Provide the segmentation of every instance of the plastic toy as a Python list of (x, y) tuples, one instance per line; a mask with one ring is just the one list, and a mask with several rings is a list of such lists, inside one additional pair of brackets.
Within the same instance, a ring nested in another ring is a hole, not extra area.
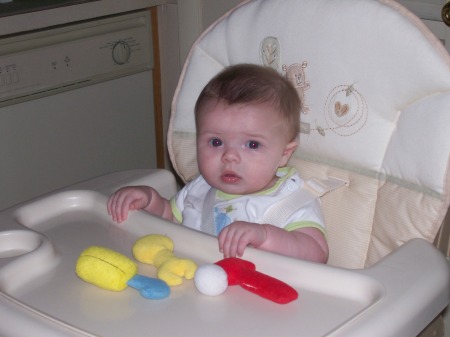
[[(215, 263), (215, 265), (223, 268), (227, 276), (227, 286), (239, 285), (243, 288), (260, 296), (267, 299), (280, 304), (286, 304), (295, 300), (299, 297), (296, 290), (282, 281), (257, 271), (255, 265), (251, 262), (237, 258), (226, 258)], [(221, 294), (227, 288), (223, 289), (223, 279), (220, 273), (209, 265), (208, 268), (201, 266), (195, 276), (195, 285), (200, 292), (206, 295), (213, 296)]]
[(191, 259), (182, 259), (175, 256), (173, 252), (174, 246), (173, 241), (167, 236), (155, 234), (151, 234), (139, 238), (135, 243), (133, 247), (133, 254), (136, 259), (141, 262), (153, 265), (158, 269), (157, 277), (162, 280), (163, 280), (170, 286), (180, 285), (183, 281), (183, 277), (187, 279), (192, 279), (194, 276), (198, 266)]
[(137, 264), (124, 255), (104, 247), (96, 246), (91, 246), (83, 251), (78, 258), (76, 265), (76, 274), (85, 281), (107, 290), (118, 291), (123, 290), (129, 286), (139, 291), (142, 296), (149, 299), (163, 299), (170, 295), (170, 288), (163, 280), (152, 278), (137, 274)]

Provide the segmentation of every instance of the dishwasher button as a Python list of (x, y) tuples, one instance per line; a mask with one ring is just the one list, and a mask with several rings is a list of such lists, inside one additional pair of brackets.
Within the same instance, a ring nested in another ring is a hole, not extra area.
[(129, 44), (123, 41), (118, 41), (113, 47), (112, 51), (112, 55), (113, 59), (116, 64), (122, 65), (128, 62), (131, 55), (131, 48)]

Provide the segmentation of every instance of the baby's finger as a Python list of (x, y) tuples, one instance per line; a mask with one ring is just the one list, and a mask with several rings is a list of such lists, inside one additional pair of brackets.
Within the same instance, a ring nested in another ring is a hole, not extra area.
[(220, 234), (219, 239), (219, 246), (220, 250), (223, 254), (224, 258), (232, 257), (231, 254), (231, 247), (234, 234), (234, 230), (231, 226), (227, 226), (229, 227), (224, 228)]
[(116, 194), (112, 194), (108, 200), (107, 204), (107, 208), (108, 214), (112, 216), (113, 220), (116, 221), (116, 205), (117, 201), (116, 198), (117, 198)]
[(236, 231), (236, 233), (234, 233), (233, 239), (230, 246), (230, 253), (232, 257), (242, 257), (244, 251), (247, 245), (247, 241), (245, 237), (245, 232), (241, 231)]
[(230, 224), (224, 243), (224, 255), (226, 255), (226, 257), (236, 257), (237, 251), (238, 242), (239, 242), (241, 234), (237, 227), (238, 226), (231, 226)]
[(118, 220), (119, 223), (124, 221), (127, 220), (128, 214), (130, 209), (135, 209), (132, 205), (134, 201), (132, 197), (128, 195), (124, 194), (118, 199), (116, 207), (116, 216)]
[(126, 200), (126, 195), (125, 195), (119, 191), (120, 192), (117, 192), (112, 196), (108, 202), (108, 210), (112, 217), (114, 221), (120, 223), (127, 219), (128, 208)]
[(228, 230), (228, 227), (226, 227), (222, 229), (222, 230), (219, 234), (218, 238), (219, 250), (222, 253), (224, 253), (224, 245)]
[(242, 257), (246, 248), (248, 247), (250, 240), (248, 233), (242, 233), (238, 240), (236, 244), (236, 256), (241, 257)]

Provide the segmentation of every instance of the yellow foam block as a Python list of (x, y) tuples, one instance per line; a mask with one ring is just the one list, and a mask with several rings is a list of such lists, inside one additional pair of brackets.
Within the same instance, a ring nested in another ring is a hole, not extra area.
[(127, 282), (138, 272), (137, 264), (124, 255), (104, 247), (92, 246), (83, 251), (78, 258), (76, 265), (76, 274), (85, 281), (107, 290), (120, 291), (127, 287)]

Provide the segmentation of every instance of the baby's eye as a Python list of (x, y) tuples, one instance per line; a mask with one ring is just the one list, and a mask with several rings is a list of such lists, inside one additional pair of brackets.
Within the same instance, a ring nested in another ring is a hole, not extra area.
[(211, 146), (212, 145), (214, 147), (220, 147), (223, 143), (220, 139), (216, 138), (212, 138), (209, 142)]
[(257, 141), (250, 140), (246, 145), (246, 147), (247, 147), (253, 150), (258, 149), (260, 145), (261, 144)]

